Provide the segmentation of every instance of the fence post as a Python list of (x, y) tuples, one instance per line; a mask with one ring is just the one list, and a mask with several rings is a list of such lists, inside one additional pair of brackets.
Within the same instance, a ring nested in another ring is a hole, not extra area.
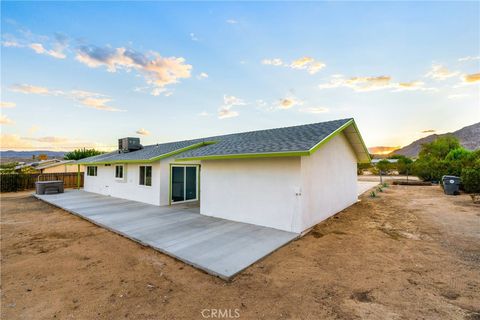
[(77, 188), (79, 191), (80, 187), (80, 166), (78, 163), (77, 168)]

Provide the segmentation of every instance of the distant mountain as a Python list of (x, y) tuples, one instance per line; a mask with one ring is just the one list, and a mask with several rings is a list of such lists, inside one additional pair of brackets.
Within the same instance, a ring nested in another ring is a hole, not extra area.
[(450, 133), (440, 134), (433, 134), (417, 140), (406, 146), (400, 149), (393, 151), (392, 154), (398, 154), (410, 157), (417, 157), (421, 149), (422, 144), (429, 143), (435, 140), (439, 137), (448, 135), (452, 135), (458, 138), (462, 146), (467, 149), (471, 150), (475, 150), (480, 148), (480, 122), (475, 124), (468, 126), (454, 132)]
[(10, 150), (6, 151), (0, 151), (0, 158), (7, 160), (4, 158), (25, 159), (32, 159), (32, 156), (38, 157), (38, 155), (43, 154), (47, 155), (49, 159), (50, 158), (63, 158), (66, 152), (62, 151), (51, 151), (45, 150), (23, 151), (17, 151)]

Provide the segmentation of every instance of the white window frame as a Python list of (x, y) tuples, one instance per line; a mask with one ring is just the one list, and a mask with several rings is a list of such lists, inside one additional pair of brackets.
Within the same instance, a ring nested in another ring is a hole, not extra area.
[[(153, 183), (153, 166), (149, 165), (140, 165), (138, 168), (139, 176), (138, 185), (144, 187), (148, 187), (148, 188), (152, 187)], [(146, 172), (147, 172), (146, 168), (149, 167), (151, 168), (151, 176), (150, 185), (147, 185), (146, 182)], [(141, 167), (144, 167), (144, 174), (143, 181), (144, 179), (144, 184), (141, 184), (140, 181)]]
[[(98, 173), (98, 169), (97, 166), (87, 166), (87, 176), (94, 177), (96, 177)], [(89, 168), (94, 168), (94, 173), (92, 176), (89, 171), (90, 171)]]
[[(172, 204), (177, 204), (181, 203), (194, 202), (199, 200), (199, 183), (200, 165), (198, 164), (185, 165), (179, 164), (171, 164), (170, 167), (170, 177), (169, 186), (170, 192), (169, 198), (170, 196), (169, 203)], [(184, 169), (184, 197), (186, 197), (186, 168), (189, 167), (195, 167), (196, 169), (196, 198), (194, 199), (185, 200), (181, 201), (173, 201), (172, 196), (172, 191), (171, 193), (173, 178), (173, 167), (183, 167)]]

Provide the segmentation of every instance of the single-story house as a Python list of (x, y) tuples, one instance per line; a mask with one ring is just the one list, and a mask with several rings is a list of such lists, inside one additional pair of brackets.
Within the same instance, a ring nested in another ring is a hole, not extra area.
[(274, 129), (247, 132), (183, 141), (141, 146), (138, 138), (119, 139), (119, 150), (80, 160), (74, 164), (86, 165), (84, 184), (85, 191), (162, 206), (188, 202), (199, 202), (200, 214), (269, 227), (299, 233), (306, 230), (357, 201), (357, 163), (370, 162), (369, 154), (353, 118)]

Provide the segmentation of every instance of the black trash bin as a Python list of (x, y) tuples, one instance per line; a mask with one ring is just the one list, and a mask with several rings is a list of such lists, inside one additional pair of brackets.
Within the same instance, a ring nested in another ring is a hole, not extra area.
[(444, 193), (448, 195), (458, 195), (460, 194), (459, 190), (460, 182), (460, 177), (447, 175), (443, 175), (445, 176), (442, 176), (442, 184), (444, 189)]

